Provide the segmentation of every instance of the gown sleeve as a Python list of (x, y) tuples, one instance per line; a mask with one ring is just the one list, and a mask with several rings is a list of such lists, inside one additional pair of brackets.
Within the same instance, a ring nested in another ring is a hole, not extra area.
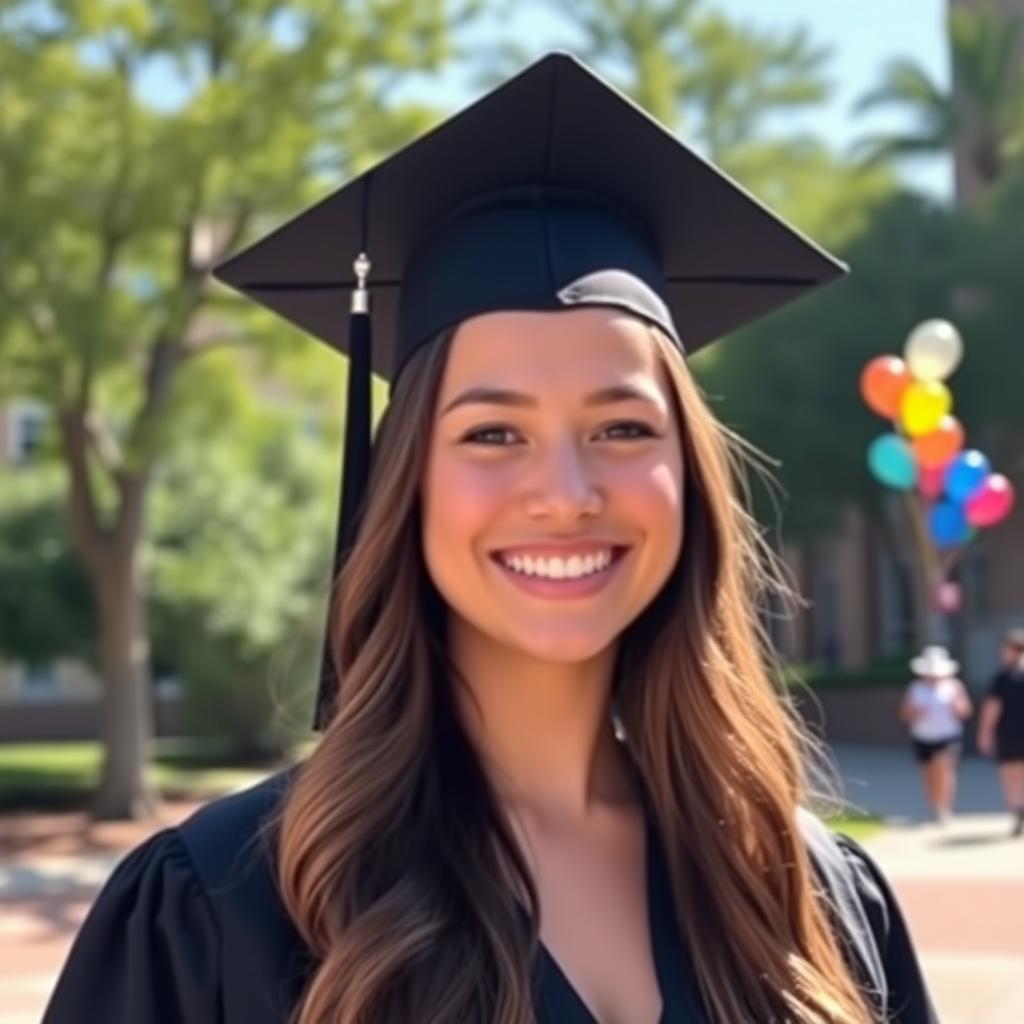
[(887, 1008), (890, 1024), (940, 1024), (931, 1000), (905, 920), (892, 889), (876, 863), (857, 842), (840, 833), (836, 839), (852, 875), (859, 899), (865, 911), (882, 963), (888, 987)]
[(95, 902), (77, 936), (42, 1020), (45, 1024), (222, 1024), (220, 988), (220, 948), (217, 922), (184, 843), (173, 829), (158, 833), (128, 855), (114, 871)]

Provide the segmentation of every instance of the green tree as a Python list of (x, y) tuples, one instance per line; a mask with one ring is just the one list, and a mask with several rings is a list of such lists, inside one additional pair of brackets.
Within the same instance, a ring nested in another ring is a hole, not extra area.
[[(181, 385), (182, 369), (219, 345), (295, 343), (295, 336), (210, 288), (208, 268), (272, 218), (302, 205), (326, 189), (325, 178), (360, 164), (432, 119), (419, 105), (393, 103), (388, 92), (400, 72), (437, 68), (451, 52), (445, 0), (413, 4), (392, 0), (339, 7), (328, 0), (231, 0), (205, 5), (183, 0), (57, 0), (51, 5), (14, 0), (0, 14), (0, 312), (0, 373), (6, 391), (37, 396), (52, 408), (68, 473), (71, 537), (89, 578), (99, 616), (99, 659), (104, 685), (105, 761), (93, 811), (104, 818), (143, 813), (150, 802), (143, 769), (149, 728), (145, 697), (148, 654), (144, 573), (139, 557), (147, 500), (155, 469), (181, 429), (178, 405), (198, 398)], [(161, 81), (173, 94), (154, 96), (153, 80)]]
[(859, 100), (857, 110), (864, 111), (881, 107), (898, 108), (909, 114), (914, 124), (908, 131), (870, 136), (858, 144), (863, 158), (877, 162), (957, 150), (962, 156), (968, 174), (984, 188), (999, 179), (1007, 165), (1024, 154), (1024, 19), (988, 9), (953, 8), (947, 18), (953, 85), (947, 88), (937, 83), (927, 71), (910, 59), (901, 58), (886, 65), (879, 83)]
[(1020, 468), (1020, 443), (1024, 435), (1024, 404), (1021, 400), (1021, 381), (1024, 377), (1024, 347), (1017, 343), (1024, 317), (1024, 291), (1020, 287), (1019, 269), (1024, 263), (1024, 233), (1019, 229), (1024, 220), (1024, 162), (1009, 171), (980, 201), (969, 208), (955, 210), (950, 217), (950, 247), (955, 263), (955, 281), (978, 298), (967, 308), (959, 309), (954, 317), (965, 337), (966, 357), (954, 380), (957, 410), (970, 430), (980, 432), (985, 450), (1001, 467)]

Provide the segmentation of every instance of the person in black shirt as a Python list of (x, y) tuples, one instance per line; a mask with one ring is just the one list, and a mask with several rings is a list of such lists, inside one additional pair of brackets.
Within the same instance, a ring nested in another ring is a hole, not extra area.
[[(337, 575), (318, 710), (321, 741), (294, 771), (211, 806), (132, 853), (110, 880), (79, 934), (44, 1024), (868, 1024), (936, 1024), (900, 907), (877, 866), (853, 840), (832, 834), (811, 811), (805, 749), (795, 713), (780, 697), (762, 629), (772, 556), (742, 501), (742, 444), (712, 415), (683, 356), (846, 270), (569, 55), (554, 53), (221, 266), (217, 276), (350, 356)], [(392, 382), (390, 401), (370, 446), (370, 369)]]
[(1015, 838), (1024, 835), (1024, 629), (1017, 628), (1009, 631), (1004, 638), (1001, 650), (1002, 667), (995, 675), (981, 709), (978, 730), (978, 748), (985, 756), (995, 756), (999, 766), (999, 778), (1006, 803), (1014, 817), (1010, 832)]

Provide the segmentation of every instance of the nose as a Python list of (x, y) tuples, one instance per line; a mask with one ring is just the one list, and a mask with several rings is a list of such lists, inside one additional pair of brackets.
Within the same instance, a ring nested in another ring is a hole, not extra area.
[(572, 523), (581, 518), (598, 514), (603, 506), (603, 497), (584, 456), (574, 439), (568, 439), (558, 445), (554, 445), (537, 460), (536, 476), (526, 498), (526, 511), (532, 517), (549, 519), (560, 522)]

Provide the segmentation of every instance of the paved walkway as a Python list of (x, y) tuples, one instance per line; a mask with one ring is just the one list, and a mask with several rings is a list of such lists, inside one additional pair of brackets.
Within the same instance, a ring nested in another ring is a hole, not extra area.
[[(145, 839), (159, 824), (120, 823), (92, 824), (82, 813), (0, 816), (0, 1024), (39, 1024), (42, 1012), (70, 943), (99, 887), (125, 851)], [(182, 802), (163, 805), (163, 824), (173, 824), (189, 814), (197, 804)]]
[[(891, 826), (866, 844), (893, 882), (909, 921), (943, 1024), (1024, 1024), (1024, 839), (1010, 841), (992, 763), (971, 759), (962, 764), (958, 817), (943, 829), (928, 824), (916, 768), (904, 750), (838, 746), (835, 756), (847, 798), (854, 806), (886, 816)], [(55, 815), (20, 819), (0, 818), (0, 1024), (37, 1024), (56, 972), (96, 890), (121, 855), (146, 835), (146, 827), (118, 825), (91, 826), (77, 815)], [(178, 820), (192, 809), (188, 804), (168, 807), (167, 822)]]
[(1010, 818), (1003, 810), (994, 765), (988, 760), (968, 759), (961, 764), (956, 817), (944, 827), (930, 824), (917, 771), (907, 751), (841, 746), (833, 750), (850, 803), (886, 817), (891, 827), (864, 844), (883, 868), (895, 888), (912, 931), (942, 1024), (1024, 1024), (1024, 839), (1009, 839)]

